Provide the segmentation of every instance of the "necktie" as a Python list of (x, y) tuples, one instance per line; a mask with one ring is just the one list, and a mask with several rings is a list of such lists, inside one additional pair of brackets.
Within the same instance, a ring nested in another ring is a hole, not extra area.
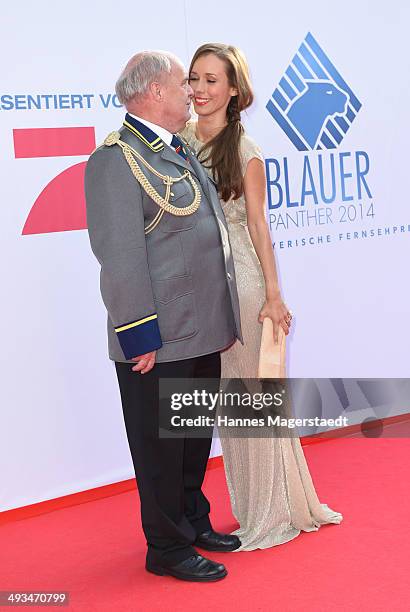
[(173, 135), (171, 143), (171, 145), (175, 150), (184, 160), (188, 160), (188, 156), (186, 151), (182, 143), (182, 142), (177, 136)]

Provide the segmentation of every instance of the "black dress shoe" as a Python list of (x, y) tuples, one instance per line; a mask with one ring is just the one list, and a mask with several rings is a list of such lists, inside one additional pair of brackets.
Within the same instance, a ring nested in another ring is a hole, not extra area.
[(199, 535), (193, 545), (209, 551), (228, 552), (233, 551), (237, 549), (241, 546), (241, 542), (237, 536), (233, 535), (227, 535), (218, 533), (212, 530), (209, 530)]
[(227, 571), (224, 565), (217, 563), (205, 558), (198, 554), (195, 554), (187, 559), (171, 567), (163, 566), (157, 563), (147, 560), (146, 565), (146, 570), (157, 575), (169, 575), (182, 580), (198, 582), (210, 582), (219, 580), (223, 578), (227, 575)]

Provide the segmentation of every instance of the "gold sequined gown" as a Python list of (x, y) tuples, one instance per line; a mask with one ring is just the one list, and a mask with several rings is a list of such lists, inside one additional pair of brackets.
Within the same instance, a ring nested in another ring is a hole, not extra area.
[[(299, 438), (280, 438), (276, 437), (244, 438), (220, 437), (226, 475), (233, 513), (241, 528), (234, 532), (241, 540), (242, 544), (238, 551), (247, 551), (267, 548), (290, 541), (303, 531), (316, 531), (323, 523), (341, 523), (342, 515), (319, 502), (300, 442)], [(265, 300), (264, 280), (261, 268), (248, 231), (245, 201), (243, 196), (237, 200), (222, 204), (227, 222), (235, 267), (240, 307), (244, 345), (237, 341), (234, 345), (222, 354), (222, 379), (241, 378), (255, 378), (257, 374), (262, 327), (258, 322), (258, 314)], [(241, 155), (244, 174), (248, 163), (253, 158), (264, 160), (260, 149), (248, 135), (244, 134), (241, 140)], [(196, 122), (189, 122), (182, 134), (193, 150), (197, 153), (203, 144), (196, 136)]]

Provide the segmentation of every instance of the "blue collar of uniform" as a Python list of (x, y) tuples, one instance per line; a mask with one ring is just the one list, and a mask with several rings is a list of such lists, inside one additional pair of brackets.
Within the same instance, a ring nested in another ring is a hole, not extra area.
[(164, 143), (160, 137), (148, 127), (144, 124), (133, 117), (132, 117), (127, 113), (124, 120), (123, 125), (141, 140), (145, 145), (149, 147), (152, 151), (157, 152), (161, 151), (164, 147)]

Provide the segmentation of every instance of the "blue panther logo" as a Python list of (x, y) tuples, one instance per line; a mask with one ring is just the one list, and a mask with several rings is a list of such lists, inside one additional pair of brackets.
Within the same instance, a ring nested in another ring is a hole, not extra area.
[(346, 106), (348, 101), (348, 95), (330, 82), (318, 82), (312, 81), (307, 83), (308, 87), (291, 105), (286, 113), (291, 122), (298, 131), (305, 139), (311, 148), (314, 149), (327, 119), (337, 114), (344, 114), (346, 110)]
[(361, 107), (361, 103), (310, 33), (308, 33), (267, 104), (267, 109), (298, 150), (331, 149), (339, 145)]

